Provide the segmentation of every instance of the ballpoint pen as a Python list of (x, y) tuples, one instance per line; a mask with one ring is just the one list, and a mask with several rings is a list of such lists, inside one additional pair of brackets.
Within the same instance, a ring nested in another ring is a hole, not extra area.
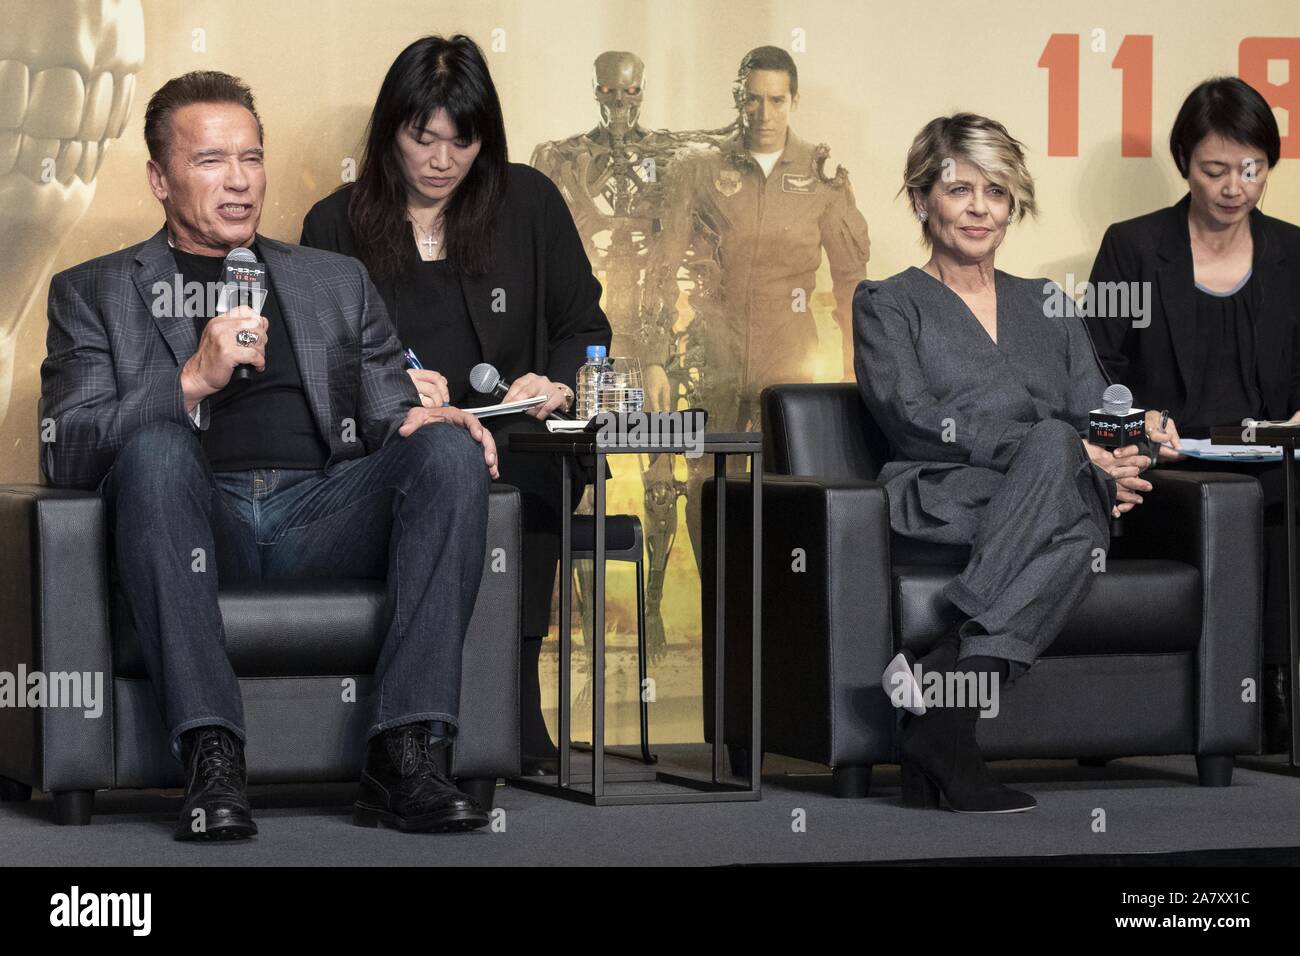
[[(1162, 410), (1158, 431), (1164, 432), (1167, 427), (1170, 415), (1169, 410)], [(1156, 444), (1157, 449), (1160, 447), (1166, 447), (1173, 448), (1172, 441), (1163, 441)]]
[[(417, 370), (424, 370), (424, 367), (412, 349), (406, 348), (403, 354), (411, 368)], [(441, 407), (449, 407), (449, 402), (445, 401), (441, 403)]]

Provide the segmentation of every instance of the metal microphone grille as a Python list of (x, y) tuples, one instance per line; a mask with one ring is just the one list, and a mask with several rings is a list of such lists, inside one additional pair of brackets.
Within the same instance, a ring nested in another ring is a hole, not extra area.
[(1123, 415), (1129, 412), (1132, 406), (1133, 397), (1130, 389), (1122, 384), (1115, 384), (1107, 387), (1103, 394), (1103, 411), (1109, 414)]
[(488, 363), (478, 363), (471, 371), (469, 378), (472, 389), (482, 394), (491, 394), (500, 381), (500, 374), (494, 366)]
[(245, 247), (237, 247), (229, 252), (226, 258), (228, 260), (257, 262), (255, 254)]

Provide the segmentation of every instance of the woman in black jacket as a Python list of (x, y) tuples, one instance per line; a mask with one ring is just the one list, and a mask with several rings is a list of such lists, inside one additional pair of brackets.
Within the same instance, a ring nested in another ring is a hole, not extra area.
[(481, 50), (467, 36), (421, 38), (402, 51), (386, 74), (371, 116), (357, 180), (315, 204), (304, 221), (301, 243), (354, 256), (366, 264), (402, 340), (425, 368), (409, 372), (424, 403), (471, 407), (503, 400), (472, 392), (469, 371), (480, 362), (491, 363), (510, 386), (504, 401), (539, 395), (547, 400), (526, 413), (485, 419), (497, 442), (501, 480), (521, 489), (524, 531), (521, 733), (525, 772), (552, 772), (554, 749), (542, 720), (537, 666), (542, 638), (546, 635), (559, 546), (559, 457), (510, 454), (507, 436), (512, 431), (544, 429), (543, 419), (554, 409), (569, 409), (587, 345), (610, 345), (611, 329), (599, 303), (601, 291), (565, 203), (552, 181), (530, 167), (508, 162), (500, 103)]
[[(1123, 301), (1112, 294), (1123, 287), (1131, 307), (1123, 314), (1090, 316), (1090, 331), (1111, 380), (1129, 386), (1136, 406), (1170, 412), (1170, 443), (1180, 445), (1180, 437), (1208, 437), (1211, 426), (1241, 423), (1244, 418), (1283, 420), (1300, 417), (1300, 228), (1264, 214), (1257, 208), (1280, 154), (1280, 133), (1271, 109), (1259, 93), (1238, 78), (1215, 78), (1200, 84), (1186, 99), (1171, 130), (1170, 149), (1190, 192), (1174, 206), (1108, 227), (1090, 276), (1095, 303)], [(1276, 752), (1287, 737), (1287, 641), (1284, 527), (1281, 516), (1280, 465), (1226, 464), (1189, 460), (1186, 468), (1248, 472), (1260, 479), (1265, 498), (1266, 586), (1263, 658), (1266, 747)], [(1162, 448), (1161, 461), (1182, 460), (1174, 448)], [(1131, 306), (1145, 302), (1141, 315)]]

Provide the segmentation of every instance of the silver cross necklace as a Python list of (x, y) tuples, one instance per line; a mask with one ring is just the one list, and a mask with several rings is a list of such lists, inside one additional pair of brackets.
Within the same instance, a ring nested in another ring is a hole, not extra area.
[(434, 237), (433, 233), (427, 230), (411, 215), (411, 220), (414, 224), (419, 232), (424, 237), (419, 244), (424, 247), (426, 257), (432, 259), (435, 253), (435, 248), (441, 244), (441, 240)]

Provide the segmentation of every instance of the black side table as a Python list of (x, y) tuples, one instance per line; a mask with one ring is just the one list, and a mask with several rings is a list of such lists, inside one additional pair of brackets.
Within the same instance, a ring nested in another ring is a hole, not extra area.
[(760, 433), (705, 433), (698, 444), (670, 444), (653, 435), (639, 442), (601, 442), (596, 432), (539, 433), (512, 433), (510, 451), (569, 456), (594, 467), (594, 605), (592, 665), (592, 768), (589, 790), (577, 785), (572, 770), (570, 679), (572, 608), (572, 480), (569, 468), (562, 468), (561, 511), (563, 517), (560, 572), (559, 757), (558, 776), (517, 778), (511, 784), (592, 805), (666, 804), (679, 803), (749, 801), (760, 799), (760, 759), (751, 760), (748, 781), (728, 777), (723, 730), (724, 700), (724, 667), (715, 667), (713, 710), (712, 772), (708, 780), (659, 770), (642, 770), (637, 778), (685, 788), (677, 791), (608, 792), (606, 764), (605, 729), (605, 646), (606, 458), (613, 455), (682, 454), (699, 451), (715, 456), (717, 602), (715, 610), (715, 661), (725, 660), (725, 569), (727, 458), (736, 454), (750, 458), (752, 559), (752, 674), (751, 754), (761, 754), (761, 534), (762, 442)]
[(1300, 608), (1297, 591), (1297, 559), (1295, 473), (1295, 450), (1300, 447), (1300, 425), (1271, 425), (1260, 423), (1248, 430), (1241, 426), (1222, 426), (1211, 429), (1211, 444), (1281, 446), (1284, 490), (1284, 512), (1287, 518), (1287, 576), (1290, 684), (1291, 689), (1290, 714), (1291, 737), (1290, 766), (1293, 770), (1299, 768), (1298, 745), (1300, 738), (1300, 639)]

